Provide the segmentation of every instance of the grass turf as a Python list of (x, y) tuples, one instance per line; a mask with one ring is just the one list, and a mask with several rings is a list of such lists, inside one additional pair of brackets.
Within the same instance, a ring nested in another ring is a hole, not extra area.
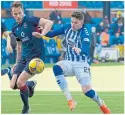
[[(64, 113), (71, 114), (92, 114), (100, 114), (101, 112), (98, 107), (96, 103), (92, 101), (88, 98), (81, 93), (83, 92), (72, 92), (72, 94), (74, 98), (77, 102), (77, 108), (73, 111), (71, 112), (68, 107), (67, 102), (62, 92), (44, 91), (36, 91), (34, 96), (30, 99), (29, 100), (31, 109), (30, 113), (33, 114), (45, 114), (43, 113), (49, 114), (47, 113), (56, 114), (66, 114)], [(21, 112), (22, 106), (21, 100), (19, 96), (19, 92), (15, 91), (2, 91), (1, 94), (2, 94), (1, 99), (1, 113), (4, 114), (17, 114)], [(98, 92), (99, 96), (103, 99), (105, 100), (105, 102), (111, 110), (112, 113), (115, 114), (121, 113), (122, 115), (124, 112), (124, 92)]]

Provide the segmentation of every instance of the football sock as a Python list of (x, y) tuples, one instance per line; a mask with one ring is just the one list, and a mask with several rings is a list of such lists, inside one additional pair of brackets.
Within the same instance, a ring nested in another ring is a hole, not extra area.
[(29, 107), (28, 99), (29, 91), (28, 86), (27, 88), (26, 83), (24, 86), (20, 88), (20, 95), (25, 107)]
[(11, 67), (10, 66), (6, 68), (10, 69), (9, 70), (9, 72), (7, 73), (10, 80), (12, 79)]
[(69, 91), (68, 87), (67, 82), (63, 74), (63, 71), (61, 67), (57, 65), (56, 65), (53, 67), (53, 71), (55, 75), (57, 83), (62, 91), (63, 91), (65, 96), (66, 96), (67, 100), (72, 100), (72, 97), (70, 92)]
[(28, 88), (32, 88), (34, 84), (34, 82), (32, 81), (27, 81), (26, 84)]
[(96, 102), (97, 102), (98, 105), (101, 106), (104, 104), (103, 100), (101, 100), (97, 93), (92, 89), (85, 93), (86, 96), (90, 98)]
[(12, 78), (11, 67), (8, 67), (4, 69), (1, 69), (1, 75), (9, 74), (8, 75), (10, 81)]

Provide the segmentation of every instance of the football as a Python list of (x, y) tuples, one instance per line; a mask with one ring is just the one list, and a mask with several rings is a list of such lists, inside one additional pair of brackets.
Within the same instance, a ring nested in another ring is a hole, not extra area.
[(41, 59), (37, 58), (32, 59), (29, 63), (29, 69), (32, 74), (38, 74), (42, 72), (43, 72), (44, 68), (44, 63)]

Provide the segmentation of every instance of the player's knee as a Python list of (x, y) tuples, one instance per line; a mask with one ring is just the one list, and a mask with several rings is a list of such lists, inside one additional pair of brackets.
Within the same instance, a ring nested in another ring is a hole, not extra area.
[(17, 80), (17, 85), (19, 88), (23, 86), (24, 84), (21, 80)]
[(14, 90), (15, 88), (15, 84), (10, 83), (10, 88)]
[(84, 94), (90, 90), (91, 90), (91, 85), (85, 85), (87, 86), (82, 86), (82, 90)]
[(58, 65), (54, 65), (53, 67), (53, 71), (55, 76), (62, 75), (63, 73), (63, 72), (62, 68)]
[(82, 88), (82, 90), (84, 94), (90, 90), (91, 90), (92, 87), (91, 82), (91, 78), (87, 77), (84, 77), (80, 79), (79, 82), (81, 84)]

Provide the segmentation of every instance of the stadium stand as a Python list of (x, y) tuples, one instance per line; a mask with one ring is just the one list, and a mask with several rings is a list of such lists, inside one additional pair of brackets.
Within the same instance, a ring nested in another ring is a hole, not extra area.
[[(83, 6), (89, 8), (102, 8), (103, 6), (103, 5), (102, 1), (88, 1), (90, 2), (86, 1), (79, 1), (78, 4), (79, 8), (82, 8)], [(110, 2), (111, 8), (122, 8), (123, 10), (124, 6), (124, 2), (122, 1), (112, 1)]]
[[(90, 2), (86, 1), (78, 1), (78, 4), (79, 8), (82, 8), (83, 6), (89, 8), (96, 8), (97, 9), (98, 8), (102, 8), (103, 6), (103, 2), (101, 1), (88, 1)], [(31, 9), (32, 8), (37, 9), (41, 9), (43, 7), (43, 3), (40, 1), (22, 1), (22, 2), (24, 6), (24, 8), (30, 8)], [(111, 8), (119, 8), (124, 9), (124, 1), (112, 1), (110, 2)], [(10, 6), (12, 2), (13, 1), (2, 1), (1, 4), (1, 8), (5, 8), (6, 9), (10, 8)]]
[[(25, 9), (28, 8), (39, 9), (43, 8), (41, 7), (43, 6), (41, 1), (21, 1), (23, 4)], [(1, 8), (8, 9), (9, 9), (11, 4), (13, 1), (2, 1), (1, 4)]]

